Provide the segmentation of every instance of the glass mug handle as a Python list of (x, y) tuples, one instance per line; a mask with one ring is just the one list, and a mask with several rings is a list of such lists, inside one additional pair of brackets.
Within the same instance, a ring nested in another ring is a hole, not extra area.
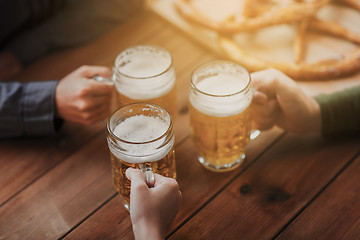
[[(252, 129), (250, 133), (250, 140), (252, 140), (256, 138), (260, 135), (261, 131), (257, 129)], [(252, 89), (253, 95), (257, 89), (257, 88), (256, 86), (252, 86)]]
[(250, 133), (250, 140), (252, 140), (256, 138), (260, 135), (261, 131), (257, 129), (252, 129)]
[(105, 83), (110, 85), (114, 85), (114, 83), (112, 79), (111, 78), (107, 78), (97, 75), (93, 76), (92, 79), (96, 81), (101, 83)]
[(155, 179), (154, 174), (152, 168), (148, 166), (145, 164), (141, 164), (140, 166), (140, 170), (144, 177), (145, 181), (149, 188), (153, 188), (155, 183)]

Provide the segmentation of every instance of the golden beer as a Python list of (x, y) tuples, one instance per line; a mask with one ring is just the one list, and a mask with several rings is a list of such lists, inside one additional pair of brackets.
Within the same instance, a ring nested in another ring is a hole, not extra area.
[(108, 134), (107, 138), (109, 147), (112, 167), (113, 182), (116, 189), (122, 197), (126, 209), (130, 211), (130, 182), (125, 175), (126, 169), (130, 167), (141, 169), (141, 170), (150, 168), (152, 172), (176, 179), (176, 170), (174, 144), (174, 135), (172, 121), (171, 117), (166, 110), (157, 105), (145, 103), (137, 103), (124, 106), (115, 112), (110, 118), (107, 126)]
[(216, 61), (201, 66), (193, 72), (191, 83), (189, 96), (190, 102), (190, 121), (192, 137), (194, 143), (199, 153), (199, 162), (208, 169), (215, 171), (227, 171), (239, 166), (245, 157), (245, 147), (250, 139), (251, 127), (251, 112), (250, 105), (252, 96), (250, 76), (246, 70), (239, 65), (228, 61)]
[(153, 103), (162, 106), (170, 113), (173, 118), (176, 114), (176, 96), (175, 85), (176, 77), (171, 55), (168, 51), (158, 46), (152, 45), (138, 45), (126, 49), (117, 56), (114, 66), (114, 74), (113, 78), (118, 94), (118, 103), (120, 106), (137, 102), (144, 102)]
[(131, 167), (140, 169), (142, 163), (147, 167), (151, 167), (154, 173), (156, 173), (166, 177), (170, 177), (176, 179), (176, 174), (175, 155), (174, 146), (166, 156), (159, 160), (154, 162), (138, 163), (130, 163), (123, 161), (115, 156), (114, 154), (110, 153), (112, 166), (113, 183), (115, 187), (118, 192), (122, 197), (125, 206), (129, 211), (130, 201), (130, 190), (131, 182), (127, 178), (125, 173), (127, 168)]
[[(176, 116), (176, 103), (175, 105), (176, 99), (176, 92), (174, 86), (169, 92), (162, 96), (155, 98), (146, 100), (146, 102), (154, 104), (159, 105), (166, 109), (174, 119)], [(118, 93), (117, 96), (118, 104), (121, 106), (141, 101), (140, 99), (133, 99), (126, 96), (122, 94)]]

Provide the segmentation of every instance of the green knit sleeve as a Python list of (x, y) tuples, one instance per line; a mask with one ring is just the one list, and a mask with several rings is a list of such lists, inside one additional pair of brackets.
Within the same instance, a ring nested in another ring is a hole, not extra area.
[(320, 95), (315, 97), (320, 106), (321, 111), (322, 133), (323, 137), (335, 137), (355, 135), (360, 135), (360, 86), (355, 87), (351, 88), (332, 94), (328, 95)]

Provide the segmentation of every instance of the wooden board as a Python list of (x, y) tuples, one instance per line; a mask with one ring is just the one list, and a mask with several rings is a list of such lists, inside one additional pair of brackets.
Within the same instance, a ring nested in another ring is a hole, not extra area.
[(360, 178), (360, 155), (356, 159), (343, 169), (345, 171), (338, 175), (326, 190), (321, 195), (318, 199), (317, 199), (293, 221), (285, 231), (281, 233), (277, 239), (281, 240), (292, 239), (358, 239), (360, 235), (360, 195), (358, 194)]
[[(350, 184), (345, 188), (350, 195), (354, 194), (354, 201), (359, 198), (356, 188), (358, 167), (351, 171), (342, 171), (348, 166), (353, 166), (352, 162), (359, 149), (359, 139), (351, 140), (328, 141), (317, 136), (294, 136), (287, 134), (276, 128), (262, 133), (260, 137), (250, 143), (246, 149), (247, 159), (242, 167), (227, 173), (215, 173), (207, 171), (198, 163), (196, 151), (189, 137), (188, 102), (188, 84), (192, 71), (200, 64), (217, 58), (212, 51), (208, 51), (178, 32), (171, 26), (147, 11), (94, 42), (78, 48), (56, 53), (40, 60), (19, 75), (18, 79), (26, 81), (60, 78), (82, 64), (101, 65), (112, 66), (115, 57), (123, 49), (131, 45), (143, 43), (159, 44), (170, 51), (174, 59), (177, 80), (176, 84), (178, 117), (175, 123), (176, 145), (176, 157), (178, 172), (178, 181), (183, 194), (182, 206), (168, 234), (171, 238), (184, 239), (190, 238), (224, 239), (230, 234), (232, 239), (262, 236), (281, 236), (279, 229), (283, 230), (293, 222), (294, 228), (290, 226), (291, 232), (282, 231), (293, 236), (297, 234), (294, 229), (308, 228), (307, 221), (314, 214), (323, 213), (323, 217), (319, 218), (319, 223), (325, 222), (328, 213), (332, 219), (337, 219), (339, 211), (332, 212), (329, 207), (333, 204), (351, 203), (347, 197), (343, 198), (339, 197), (326, 204), (327, 198), (334, 193), (341, 195), (341, 184)], [(66, 125), (63, 134), (54, 138), (41, 138), (2, 140), (0, 148), (0, 199), (0, 239), (134, 239), (129, 214), (123, 207), (120, 199), (112, 185), (109, 155), (105, 138), (106, 134), (104, 123), (93, 126)], [(309, 90), (318, 92), (331, 91), (357, 82), (353, 78), (341, 81), (306, 84)], [(358, 220), (353, 216), (346, 218), (340, 234), (348, 230), (347, 234), (356, 234)], [(317, 236), (316, 229), (310, 229), (310, 236)], [(333, 188), (334, 176), (341, 181)], [(238, 231), (245, 228), (245, 235)], [(344, 205), (337, 208), (346, 210)], [(323, 226), (334, 226), (328, 223)], [(352, 212), (350, 207), (347, 214)], [(292, 221), (299, 217), (299, 221)]]
[[(359, 152), (359, 139), (352, 141), (329, 141), (311, 136), (304, 136), (300, 137), (287, 134), (272, 148), (268, 151), (248, 169), (240, 175), (207, 205), (170, 237), (170, 239), (240, 239), (273, 239), (292, 218), (305, 207), (327, 186), (328, 182), (344, 168), (352, 157)], [(316, 228), (309, 236), (310, 239), (315, 239)], [(351, 214), (352, 219), (359, 215), (356, 211)], [(345, 229), (340, 234), (346, 234)], [(355, 223), (349, 220), (348, 224)]]

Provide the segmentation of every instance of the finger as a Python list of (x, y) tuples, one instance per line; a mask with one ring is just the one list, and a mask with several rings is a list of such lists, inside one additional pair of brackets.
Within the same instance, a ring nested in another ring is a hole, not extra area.
[(278, 74), (278, 71), (274, 69), (264, 69), (266, 70), (262, 70), (254, 72), (250, 74), (251, 76), (252, 84), (256, 87), (263, 85), (263, 84), (268, 82), (269, 79), (274, 78), (274, 76)]
[(278, 108), (279, 110), (279, 105), (275, 99), (271, 99), (264, 104), (253, 104), (252, 107), (252, 115), (253, 123), (256, 129), (263, 130), (269, 129), (270, 128), (274, 125), (276, 120), (278, 117), (279, 113)]
[(96, 80), (91, 79), (90, 81), (91, 87), (95, 88), (94, 89), (93, 94), (96, 95), (104, 95), (111, 96), (112, 93), (114, 89), (114, 86), (106, 83), (100, 82), (94, 81)]
[(90, 113), (96, 111), (100, 111), (110, 109), (112, 100), (112, 98), (108, 96), (88, 96), (84, 98), (77, 101), (77, 105), (78, 109), (77, 110), (84, 113), (88, 112)]
[(99, 110), (95, 110), (91, 112), (87, 112), (83, 114), (82, 115), (82, 123), (87, 125), (91, 125), (108, 118), (109, 117), (111, 113), (110, 112), (110, 107), (109, 109), (102, 110), (104, 109)]
[(155, 180), (154, 188), (155, 187), (161, 185), (166, 179), (167, 178), (159, 174), (154, 174)]
[(93, 105), (95, 106), (96, 104), (96, 106), (101, 105), (110, 104), (112, 100), (112, 96), (106, 95), (94, 95), (91, 97), (91, 101), (95, 102), (94, 103)]
[(259, 105), (265, 104), (268, 99), (267, 95), (259, 91), (255, 91), (253, 96), (252, 103), (255, 104), (261, 104)]
[(271, 99), (261, 103), (253, 102), (251, 106), (252, 108), (252, 113), (258, 115), (260, 115), (266, 117), (272, 115), (279, 106), (277, 99)]
[(274, 125), (275, 119), (274, 117), (266, 117), (257, 115), (253, 115), (252, 120), (255, 129), (264, 130), (271, 128)]
[(165, 177), (161, 175), (157, 174), (154, 174), (155, 180), (154, 188), (152, 188), (152, 191), (157, 191), (165, 188), (166, 189), (171, 189), (176, 192), (180, 192), (179, 186), (178, 182), (174, 179), (169, 177)]
[(146, 183), (143, 175), (139, 169), (129, 168), (128, 168), (125, 173), (127, 177), (131, 182), (131, 188), (138, 186), (145, 186), (147, 189), (148, 187)]
[(263, 123), (256, 122), (254, 121), (252, 125), (254, 129), (260, 130), (261, 131), (265, 131), (270, 129), (275, 125), (271, 122)]
[(266, 78), (267, 72), (268, 74), (268, 69), (264, 69), (266, 70), (262, 70), (250, 73), (252, 84), (255, 86), (257, 86), (262, 83), (263, 79)]
[(255, 86), (256, 84), (259, 91), (265, 92), (268, 96), (275, 97), (270, 95), (269, 94), (277, 95), (279, 94), (286, 95), (292, 95), (292, 91), (289, 91), (290, 89), (297, 88), (296, 82), (288, 76), (286, 75), (282, 72), (278, 70), (274, 69), (267, 69), (265, 70), (253, 73), (252, 77), (255, 79), (253, 81)]
[(110, 85), (106, 83), (96, 81), (92, 79), (90, 79), (89, 82), (89, 94), (93, 95), (94, 96), (109, 96), (109, 98), (112, 94), (114, 89), (113, 85)]
[(92, 106), (88, 111), (89, 111), (94, 114), (109, 113), (111, 110), (111, 101), (109, 100), (105, 100), (103, 101), (97, 101), (97, 103)]
[(83, 66), (78, 69), (78, 70), (82, 76), (86, 77), (87, 78), (91, 78), (96, 75), (97, 75), (104, 77), (110, 77), (112, 74), (111, 70), (107, 67), (101, 66)]
[(106, 109), (110, 108), (112, 101), (112, 96), (104, 95), (94, 95), (90, 97), (90, 95), (86, 100), (87, 102), (89, 107), (87, 108), (90, 109), (95, 108)]
[(267, 96), (267, 98), (274, 98), (276, 95), (275, 91), (273, 86), (272, 88), (274, 75), (273, 71), (276, 71), (272, 69), (266, 69), (268, 70), (264, 70), (252, 73), (251, 76), (253, 86), (255, 86), (256, 90), (256, 92), (260, 92)]

